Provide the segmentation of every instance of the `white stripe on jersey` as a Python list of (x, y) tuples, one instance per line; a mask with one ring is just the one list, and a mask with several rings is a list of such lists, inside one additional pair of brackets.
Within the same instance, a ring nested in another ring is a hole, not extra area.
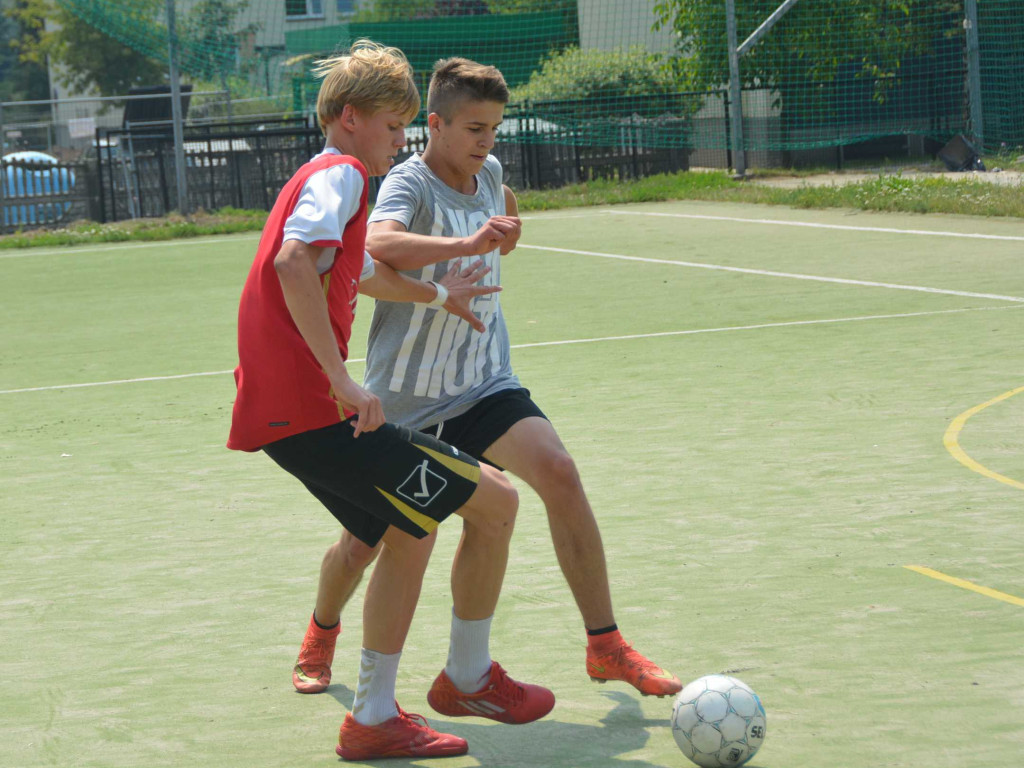
[[(400, 392), (402, 388), (414, 345), (417, 337), (421, 329), (428, 310), (426, 304), (415, 304), (410, 323), (395, 361), (395, 365), (389, 385), (391, 391)], [(443, 219), (440, 214), (441, 210), (439, 206), (435, 206), (435, 216), (430, 235), (439, 237), (443, 231)], [(428, 282), (434, 280), (437, 267), (437, 263), (424, 266), (419, 279)], [(444, 313), (437, 311), (433, 313), (435, 319)]]

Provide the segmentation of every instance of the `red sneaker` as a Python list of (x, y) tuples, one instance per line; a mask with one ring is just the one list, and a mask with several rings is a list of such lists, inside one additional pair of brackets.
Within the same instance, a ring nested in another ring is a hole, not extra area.
[(439, 757), (463, 755), (468, 751), (467, 741), (454, 735), (440, 733), (430, 728), (422, 715), (407, 713), (399, 707), (397, 716), (375, 726), (366, 726), (358, 723), (349, 712), (340, 728), (336, 753), (346, 760), (360, 761), (396, 757)]
[(479, 716), (510, 724), (522, 724), (537, 720), (549, 713), (554, 706), (555, 698), (551, 691), (541, 686), (519, 683), (510, 678), (500, 664), (492, 662), (488, 682), (480, 692), (469, 694), (461, 692), (443, 670), (435, 680), (427, 695), (427, 701), (436, 712), (452, 717)]
[(634, 649), (627, 643), (623, 642), (607, 653), (599, 654), (588, 648), (586, 663), (588, 673), (591, 679), (602, 684), (609, 680), (619, 680), (631, 684), (644, 695), (662, 697), (677, 694), (683, 686), (677, 677), (659, 667)]
[(292, 679), (294, 687), (301, 693), (320, 693), (328, 688), (331, 678), (331, 666), (335, 650), (336, 639), (341, 630), (340, 622), (332, 629), (321, 629), (311, 617), (300, 651), (293, 670)]

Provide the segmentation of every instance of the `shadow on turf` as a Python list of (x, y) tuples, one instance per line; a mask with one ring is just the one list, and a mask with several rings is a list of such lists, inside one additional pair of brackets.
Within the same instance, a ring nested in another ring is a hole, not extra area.
[[(466, 738), (470, 745), (469, 755), (490, 768), (542, 768), (598, 766), (616, 766), (632, 768), (656, 768), (662, 765), (635, 759), (616, 757), (645, 747), (652, 735), (671, 740), (667, 717), (654, 719), (645, 718), (636, 695), (623, 692), (601, 692), (615, 704), (597, 724), (591, 725), (558, 721), (559, 707), (568, 708), (572, 704), (560, 703), (546, 719), (521, 726), (510, 727), (466, 719), (445, 719), (424, 711), (432, 727)], [(345, 686), (335, 684), (326, 692), (347, 709), (351, 708), (354, 692)], [(390, 759), (388, 766), (414, 765), (420, 763), (421, 759)], [(680, 766), (688, 763), (680, 756)], [(352, 764), (340, 759), (338, 764)]]

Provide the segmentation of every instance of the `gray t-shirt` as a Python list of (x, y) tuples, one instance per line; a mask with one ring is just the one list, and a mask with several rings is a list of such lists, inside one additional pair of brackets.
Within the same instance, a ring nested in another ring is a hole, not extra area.
[[(439, 308), (418, 304), (376, 301), (370, 330), (364, 385), (381, 399), (386, 419), (414, 428), (424, 428), (462, 414), (482, 398), (502, 390), (521, 386), (511, 369), (509, 338), (497, 293), (475, 298), (471, 309), (487, 328), (482, 334), (473, 330), (467, 322)], [(476, 231), (492, 216), (505, 214), (501, 164), (494, 156), (489, 156), (477, 178), (477, 194), (465, 195), (448, 186), (436, 176), (417, 154), (391, 170), (384, 180), (369, 221), (397, 221), (410, 232), (423, 235), (463, 237)], [(491, 285), (500, 284), (500, 255), (497, 249), (485, 255), (462, 261), (464, 266), (481, 258), (492, 270), (481, 283)], [(448, 271), (448, 260), (405, 273), (424, 281), (439, 279)]]

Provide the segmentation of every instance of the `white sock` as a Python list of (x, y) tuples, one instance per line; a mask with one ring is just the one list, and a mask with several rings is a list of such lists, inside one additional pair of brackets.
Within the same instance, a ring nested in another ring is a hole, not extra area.
[(362, 648), (358, 682), (352, 707), (352, 714), (355, 720), (363, 725), (372, 726), (379, 724), (398, 715), (395, 698), (397, 671), (401, 652), (394, 654), (383, 654)]
[(488, 679), (492, 663), (489, 651), (489, 636), (492, 617), (481, 620), (468, 621), (457, 618), (453, 609), (451, 627), (450, 648), (445, 671), (455, 687), (464, 693), (474, 693), (483, 689)]

